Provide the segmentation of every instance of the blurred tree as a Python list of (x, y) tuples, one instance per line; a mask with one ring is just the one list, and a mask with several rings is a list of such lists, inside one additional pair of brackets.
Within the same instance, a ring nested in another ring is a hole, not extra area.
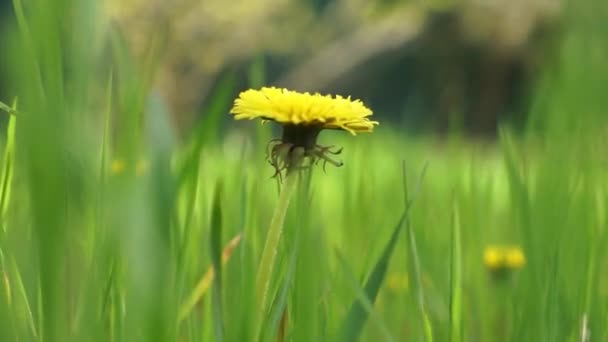
[(330, 3), (331, 3), (335, 0), (304, 0), (304, 2), (306, 2), (310, 4), (311, 8), (317, 13), (322, 13)]
[(224, 0), (208, 0), (204, 1), (186, 0), (167, 1), (163, 0), (107, 0), (106, 10), (113, 26), (122, 31), (130, 45), (136, 58), (145, 54), (148, 41), (162, 35), (167, 37), (167, 42), (162, 59), (162, 65), (157, 78), (157, 84), (165, 97), (173, 113), (177, 113), (176, 124), (182, 130), (190, 127), (211, 88), (226, 68), (245, 62), (264, 51), (274, 55), (293, 55), (310, 49), (312, 39), (301, 39), (306, 25), (314, 19), (314, 13), (307, 3), (287, 0), (232, 0), (228, 6)]
[[(445, 133), (451, 125), (456, 124), (475, 134), (494, 135), (500, 117), (526, 113), (528, 92), (542, 61), (544, 41), (551, 36), (561, 4), (560, 0), (449, 0), (424, 3), (398, 0), (367, 1), (361, 0), (235, 0), (228, 6), (221, 0), (198, 2), (191, 0), (162, 1), (126, 0), (108, 0), (108, 14), (127, 37), (137, 56), (145, 42), (163, 31), (169, 38), (157, 82), (176, 116), (177, 127), (188, 129), (210, 90), (223, 71), (241, 65), (244, 70), (257, 55), (266, 56), (269, 83), (305, 91), (345, 93), (364, 98), (380, 116), (389, 116), (418, 131), (424, 127)], [(248, 71), (242, 70), (243, 79)]]
[(426, 127), (445, 134), (451, 126), (457, 126), (474, 135), (495, 136), (499, 120), (507, 119), (521, 125), (528, 108), (530, 92), (543, 62), (547, 44), (556, 33), (555, 26), (559, 2), (539, 0), (527, 3), (495, 1), (493, 7), (470, 1), (460, 2), (462, 6), (437, 9), (409, 7), (392, 7), (391, 13), (331, 43), (291, 70), (278, 81), (281, 85), (333, 92), (338, 91), (365, 98), (377, 112), (400, 119), (410, 128), (417, 131)]

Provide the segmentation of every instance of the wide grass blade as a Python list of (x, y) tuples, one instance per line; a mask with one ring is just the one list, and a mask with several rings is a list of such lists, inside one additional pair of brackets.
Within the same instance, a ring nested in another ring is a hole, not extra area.
[[(393, 232), (379, 259), (376, 262), (364, 286), (364, 301), (360, 298), (353, 303), (350, 308), (340, 330), (340, 340), (345, 341), (354, 341), (358, 339), (370, 311), (365, 305), (366, 300), (373, 304), (375, 301), (379, 290), (384, 280), (388, 266), (400, 233), (408, 217), (412, 207), (413, 199), (406, 202), (405, 208), (397, 225), (393, 228)], [(425, 167), (419, 180), (418, 187), (421, 183), (426, 167)], [(407, 193), (407, 188), (404, 188), (404, 192)], [(348, 265), (343, 262), (343, 266)]]
[(365, 285), (365, 289), (360, 287), (352, 269), (343, 255), (337, 251), (337, 256), (342, 269), (349, 279), (349, 283), (352, 284), (357, 296), (357, 300), (352, 305), (342, 326), (339, 337), (339, 341), (357, 341), (370, 314), (379, 327), (383, 334), (385, 341), (393, 341), (394, 339), (380, 317), (375, 312), (373, 306), (379, 289), (384, 279), (390, 255), (386, 255), (387, 252), (391, 253), (396, 243), (398, 229), (396, 229), (393, 234), (385, 251), (373, 271)]

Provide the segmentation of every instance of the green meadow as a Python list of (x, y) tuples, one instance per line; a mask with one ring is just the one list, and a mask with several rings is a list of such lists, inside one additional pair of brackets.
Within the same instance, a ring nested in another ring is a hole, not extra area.
[[(476, 140), (455, 128), (445, 135), (403, 133), (412, 131), (374, 112), (381, 124), (371, 133), (321, 132), (320, 144), (342, 146), (343, 167), (322, 164), (299, 173), (272, 266), (259, 263), (282, 184), (265, 158), (268, 141), (281, 133), (277, 124), (232, 120), (229, 111), (243, 87), (230, 72), (217, 82), (196, 123), (187, 134), (177, 135), (171, 127), (169, 112), (153, 86), (163, 47), (163, 36), (150, 37), (145, 60), (133, 58), (119, 33), (105, 26), (94, 0), (12, 1), (13, 20), (7, 22), (0, 49), (12, 95), (0, 100), (0, 172), (0, 341), (608, 341), (608, 156), (606, 152), (608, 98), (604, 89), (608, 82), (608, 7), (602, 0), (568, 4), (560, 39), (536, 86), (524, 127), (502, 124), (495, 140)], [(516, 246), (526, 257), (521, 267), (497, 269), (488, 266), (484, 256), (489, 246)], [(261, 266), (270, 266), (269, 296), (263, 306), (255, 287)], [(260, 65), (253, 63), (247, 81), (252, 88), (266, 84)]]

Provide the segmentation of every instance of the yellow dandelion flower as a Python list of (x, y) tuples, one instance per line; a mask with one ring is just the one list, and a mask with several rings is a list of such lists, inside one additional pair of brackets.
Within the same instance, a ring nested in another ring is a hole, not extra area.
[(147, 160), (141, 159), (137, 161), (134, 167), (128, 164), (125, 160), (121, 159), (115, 159), (111, 161), (109, 169), (111, 175), (117, 175), (122, 174), (127, 171), (132, 172), (134, 171), (136, 176), (142, 176), (147, 172), (149, 168), (149, 164)]
[(120, 159), (116, 159), (111, 162), (110, 169), (111, 174), (119, 174), (125, 171), (126, 167), (126, 165), (125, 161)]
[(282, 138), (271, 141), (271, 150), (267, 157), (279, 175), (282, 170), (288, 170), (300, 163), (302, 158), (295, 158), (298, 152), (304, 157), (308, 157), (312, 165), (315, 161), (323, 160), (339, 167), (342, 163), (329, 158), (328, 154), (339, 154), (341, 150), (332, 151), (329, 147), (317, 145), (316, 140), (321, 130), (326, 129), (344, 130), (354, 135), (361, 132), (371, 132), (378, 122), (367, 119), (373, 112), (359, 100), (352, 100), (348, 97), (303, 93), (272, 87), (264, 87), (259, 90), (250, 89), (241, 93), (235, 101), (231, 112), (236, 120), (247, 119), (259, 119), (277, 122), (283, 126), (283, 133)]
[(524, 266), (526, 261), (525, 256), (521, 248), (517, 247), (512, 247), (508, 249), (507, 249), (505, 254), (505, 263), (508, 268), (514, 269), (518, 269)]
[(360, 132), (371, 132), (377, 122), (368, 120), (368, 116), (372, 115), (372, 111), (359, 100), (352, 100), (338, 95), (334, 98), (330, 95), (326, 95), (303, 93), (272, 87), (265, 87), (260, 90), (249, 90), (242, 92), (236, 100), (231, 112), (237, 120), (242, 119), (253, 119), (258, 118), (274, 121), (287, 126), (298, 126), (319, 129), (338, 129), (345, 130), (353, 134)]
[(517, 246), (487, 246), (484, 251), (484, 263), (487, 268), (493, 271), (513, 270), (522, 268), (526, 264), (525, 256), (521, 248)]
[(504, 265), (504, 261), (503, 252), (501, 248), (494, 246), (487, 246), (484, 251), (484, 263), (486, 267), (492, 270), (501, 269)]
[(409, 289), (409, 279), (407, 274), (403, 273), (390, 273), (387, 278), (387, 285), (390, 290), (396, 293), (405, 292)]

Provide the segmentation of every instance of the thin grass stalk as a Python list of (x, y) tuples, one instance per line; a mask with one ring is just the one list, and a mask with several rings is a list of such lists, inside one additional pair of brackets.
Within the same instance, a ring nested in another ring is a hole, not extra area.
[[(188, 298), (180, 307), (177, 322), (179, 324), (189, 316), (196, 305), (199, 304), (202, 298), (210, 287), (215, 276), (215, 269), (212, 265), (204, 274), (199, 281)], [(237, 247), (241, 240), (242, 235), (239, 233), (224, 247), (221, 258), (222, 265), (226, 264), (230, 258), (235, 248)]]
[(452, 342), (459, 342), (463, 341), (462, 328), (462, 259), (461, 238), (460, 223), (458, 207), (454, 203), (453, 214), (451, 246), (451, 255), (450, 276), (451, 280), (450, 297), (450, 336), (449, 340)]
[(0, 109), (5, 110), (10, 114), (8, 125), (6, 143), (4, 154), (2, 170), (0, 181), (0, 223), (2, 231), (6, 234), (6, 215), (8, 211), (8, 205), (10, 201), (11, 186), (13, 173), (16, 123), (16, 118), (14, 114), (16, 111), (16, 100), (15, 100), (12, 107), (4, 108), (2, 103), (0, 101)]
[(260, 315), (262, 321), (266, 310), (266, 304), (276, 257), (286, 215), (292, 195), (296, 187), (298, 175), (298, 171), (288, 171), (286, 175), (285, 181), (281, 190), (276, 208), (272, 217), (259, 266), (256, 284), (258, 303)]
[[(425, 341), (432, 342), (433, 338), (432, 326), (426, 310), (424, 298), (425, 298), (422, 282), (421, 269), (415, 234), (408, 215), (405, 218), (405, 227), (407, 235), (407, 240), (409, 247), (409, 256), (414, 275), (414, 279), (416, 283), (416, 294), (418, 305), (422, 320), (424, 332)], [(411, 206), (413, 201), (409, 196), (409, 191), (407, 183), (407, 174), (405, 165), (405, 161), (403, 164), (403, 174), (404, 190), (406, 207)], [(422, 180), (426, 172), (428, 164), (425, 164), (420, 179)]]

